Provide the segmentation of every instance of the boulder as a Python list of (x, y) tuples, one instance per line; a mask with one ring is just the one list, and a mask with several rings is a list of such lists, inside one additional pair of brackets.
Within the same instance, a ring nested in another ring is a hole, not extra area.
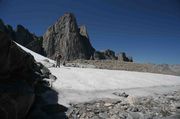
[(0, 112), (0, 117), (4, 119), (24, 119), (28, 113), (34, 101), (35, 97), (34, 90), (34, 86), (37, 81), (37, 77), (35, 74), (35, 69), (37, 69), (34, 58), (29, 54), (24, 51), (15, 44), (8, 35), (0, 31), (0, 56), (1, 54), (0, 61)]

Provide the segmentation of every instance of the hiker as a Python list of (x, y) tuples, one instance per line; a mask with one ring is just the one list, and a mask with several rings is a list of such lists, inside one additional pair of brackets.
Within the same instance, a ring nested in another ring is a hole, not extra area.
[(64, 59), (62, 63), (63, 66), (66, 66), (66, 60)]
[(60, 59), (63, 57), (59, 54), (57, 54), (55, 58), (56, 62), (56, 67), (60, 67)]

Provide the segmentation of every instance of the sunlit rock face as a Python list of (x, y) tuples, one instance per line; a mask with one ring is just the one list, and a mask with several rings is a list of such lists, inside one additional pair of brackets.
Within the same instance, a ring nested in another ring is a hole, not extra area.
[(86, 28), (85, 27), (81, 28), (83, 27), (78, 28), (78, 27), (75, 16), (71, 13), (66, 13), (64, 16), (60, 17), (60, 18), (54, 25), (50, 26), (46, 32), (43, 37), (43, 47), (48, 57), (53, 58), (59, 53), (61, 54), (63, 59), (69, 60), (82, 59), (90, 59), (94, 52), (95, 51), (90, 42), (89, 39)]

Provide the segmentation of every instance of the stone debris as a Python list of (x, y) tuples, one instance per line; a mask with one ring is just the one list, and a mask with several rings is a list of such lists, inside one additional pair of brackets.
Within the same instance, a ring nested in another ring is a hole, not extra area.
[(127, 98), (128, 93), (127, 95), (124, 91), (124, 93), (120, 93), (118, 96), (121, 94), (125, 97), (119, 100), (107, 99), (101, 99), (96, 101), (92, 101), (87, 103), (75, 104), (71, 104), (71, 106), (68, 110), (66, 114), (69, 119), (167, 119), (175, 119), (170, 117), (178, 117), (177, 113), (180, 109), (180, 92), (176, 92), (170, 93), (163, 95), (157, 95), (153, 97), (150, 96), (146, 97), (134, 97), (130, 96)]

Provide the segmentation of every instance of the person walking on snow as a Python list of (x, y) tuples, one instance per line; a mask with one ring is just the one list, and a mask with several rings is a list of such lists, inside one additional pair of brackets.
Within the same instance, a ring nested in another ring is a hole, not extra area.
[(63, 57), (59, 54), (57, 54), (55, 58), (56, 62), (56, 67), (60, 67), (60, 59)]

